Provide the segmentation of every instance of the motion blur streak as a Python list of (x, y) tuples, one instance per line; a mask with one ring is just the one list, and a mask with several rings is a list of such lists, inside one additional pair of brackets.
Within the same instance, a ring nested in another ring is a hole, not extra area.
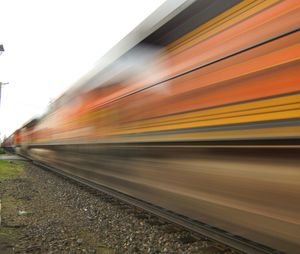
[(27, 123), (4, 142), (6, 148), (90, 181), (103, 185), (235, 234), (285, 252), (298, 253), (300, 240), (300, 169), (299, 153), (300, 144), (300, 2), (296, 0), (276, 1), (251, 0), (247, 1), (213, 1), (199, 0), (185, 5), (179, 12), (166, 14), (169, 18), (146, 37), (141, 38), (128, 50), (116, 48), (112, 51), (123, 52), (119, 58), (107, 66), (93, 70), (84, 83), (68, 91), (52, 104), (48, 112), (40, 119), (35, 119)]

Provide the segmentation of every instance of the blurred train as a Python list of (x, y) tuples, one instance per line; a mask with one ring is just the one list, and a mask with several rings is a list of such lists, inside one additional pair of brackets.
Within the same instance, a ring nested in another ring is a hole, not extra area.
[(300, 162), (299, 158), (300, 118), (300, 0), (249, 0), (243, 1), (199, 0), (195, 1), (167, 1), (104, 57), (95, 68), (52, 104), (47, 113), (41, 118), (30, 121), (4, 142), (4, 146), (33, 159), (96, 183), (119, 191), (254, 241), (290, 253), (300, 253)]

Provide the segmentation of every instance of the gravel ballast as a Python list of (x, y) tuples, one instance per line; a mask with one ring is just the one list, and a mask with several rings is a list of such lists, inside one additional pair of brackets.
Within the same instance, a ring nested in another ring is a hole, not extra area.
[(0, 234), (0, 253), (6, 253), (179, 253), (228, 254), (237, 253), (231, 249), (209, 240), (204, 237), (200, 237), (148, 213), (109, 196), (61, 177), (51, 172), (43, 170), (38, 167), (26, 162), (24, 166), (24, 171), (18, 178), (2, 180), (0, 187), (0, 195), (3, 200), (2, 209), (2, 222)]

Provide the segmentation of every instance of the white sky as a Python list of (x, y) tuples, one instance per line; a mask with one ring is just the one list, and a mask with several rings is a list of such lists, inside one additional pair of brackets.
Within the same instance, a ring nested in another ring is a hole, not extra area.
[(25, 0), (0, 0), (0, 44), (4, 45), (5, 51), (0, 57), (0, 82), (9, 82), (10, 84), (2, 87), (2, 92), (0, 110), (0, 137), (7, 136), (33, 117), (40, 115), (45, 111), (49, 102), (60, 95), (85, 73), (93, 67), (97, 60), (158, 7), (165, 0)]

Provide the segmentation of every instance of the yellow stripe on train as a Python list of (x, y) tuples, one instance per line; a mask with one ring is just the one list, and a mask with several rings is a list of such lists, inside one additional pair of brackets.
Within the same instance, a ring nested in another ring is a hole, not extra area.
[[(233, 105), (187, 113), (178, 114), (176, 115), (159, 117), (134, 123), (120, 128), (117, 132), (119, 134), (139, 133), (143, 132), (171, 130), (187, 128), (202, 127), (214, 126), (230, 124), (246, 123), (273, 120), (277, 120), (293, 118), (300, 118), (300, 94), (296, 94), (277, 98), (268, 99), (245, 103), (242, 103)], [(300, 129), (298, 131), (300, 134)]]

